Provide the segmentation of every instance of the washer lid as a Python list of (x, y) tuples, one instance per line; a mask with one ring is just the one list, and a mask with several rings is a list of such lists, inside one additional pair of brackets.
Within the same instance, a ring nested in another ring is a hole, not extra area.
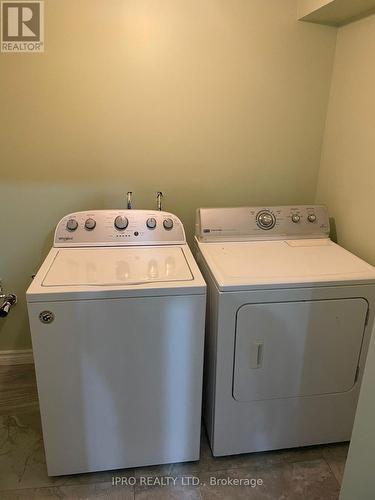
[(332, 283), (354, 281), (358, 282), (369, 281), (375, 282), (375, 268), (334, 243), (328, 239), (306, 239), (302, 240), (211, 243), (197, 243), (217, 283), (220, 290), (245, 290), (252, 287), (278, 288), (318, 283)]
[(92, 286), (131, 285), (147, 283), (181, 281), (191, 281), (193, 277), (181, 247), (134, 247), (132, 248), (76, 248), (62, 249), (58, 251), (42, 282), (42, 287), (79, 286), (85, 285)]

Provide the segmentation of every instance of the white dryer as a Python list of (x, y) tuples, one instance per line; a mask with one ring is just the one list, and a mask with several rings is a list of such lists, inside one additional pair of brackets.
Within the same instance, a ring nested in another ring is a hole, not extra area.
[(27, 292), (27, 298), (48, 471), (49, 475), (57, 475), (194, 460), (199, 460), (206, 285), (186, 243), (183, 225), (177, 217), (166, 212), (135, 210), (105, 210), (70, 214), (62, 219), (56, 229), (53, 246)]
[(208, 285), (208, 304), (206, 342), (204, 415), (213, 454), (217, 456), (349, 440), (375, 311), (375, 268), (329, 240), (329, 218), (324, 206), (297, 206), (293, 207), (266, 207), (198, 209), (196, 229), (197, 260)]

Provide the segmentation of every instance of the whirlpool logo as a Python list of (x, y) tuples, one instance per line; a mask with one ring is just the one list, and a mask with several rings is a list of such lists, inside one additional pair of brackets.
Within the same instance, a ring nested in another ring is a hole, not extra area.
[(1, 1), (1, 52), (28, 53), (36, 53), (44, 51), (44, 1), (26, 1), (22, 2), (16, 1)]

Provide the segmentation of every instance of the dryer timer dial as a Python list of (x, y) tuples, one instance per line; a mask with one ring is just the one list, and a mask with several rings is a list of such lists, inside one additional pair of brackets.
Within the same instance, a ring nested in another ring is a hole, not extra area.
[(270, 230), (271, 229), (275, 226), (276, 222), (276, 218), (275, 218), (274, 214), (267, 210), (266, 210), (258, 212), (256, 217), (256, 221), (259, 228), (266, 230)]

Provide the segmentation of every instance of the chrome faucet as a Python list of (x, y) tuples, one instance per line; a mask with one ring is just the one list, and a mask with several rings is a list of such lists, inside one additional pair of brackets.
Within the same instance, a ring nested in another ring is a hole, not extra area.
[(162, 209), (162, 203), (163, 193), (160, 191), (159, 190), (156, 194), (157, 204), (157, 210), (161, 211)]
[(1, 280), (0, 281), (0, 299), (2, 302), (0, 306), (0, 317), (6, 317), (9, 313), (11, 308), (17, 304), (17, 296), (14, 294), (9, 294), (4, 292), (3, 286)]
[(127, 191), (127, 209), (132, 209), (132, 198), (133, 192), (129, 191), (128, 193)]

